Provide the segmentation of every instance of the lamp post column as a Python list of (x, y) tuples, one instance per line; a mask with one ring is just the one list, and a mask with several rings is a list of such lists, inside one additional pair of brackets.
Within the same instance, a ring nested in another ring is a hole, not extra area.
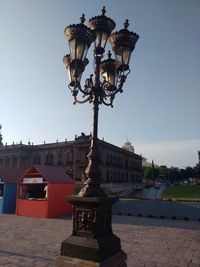
[(101, 182), (101, 171), (99, 165), (99, 161), (98, 140), (98, 123), (99, 101), (99, 93), (101, 89), (100, 80), (100, 72), (101, 56), (96, 55), (95, 58), (95, 68), (96, 66), (95, 72), (94, 85), (92, 89), (93, 91), (93, 114), (92, 133), (92, 137), (90, 146), (90, 150), (88, 156), (88, 165), (85, 171), (85, 176), (86, 178), (83, 189), (80, 191), (79, 196), (92, 197), (99, 197), (106, 196), (105, 192), (103, 190), (100, 186)]

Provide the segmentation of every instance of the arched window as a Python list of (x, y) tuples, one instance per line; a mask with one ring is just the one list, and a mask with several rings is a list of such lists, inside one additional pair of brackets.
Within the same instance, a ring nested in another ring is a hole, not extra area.
[(59, 165), (63, 165), (63, 156), (61, 152), (58, 156), (58, 160), (57, 164)]
[(69, 151), (67, 154), (67, 162), (71, 163), (73, 160), (73, 155), (72, 151)]
[(10, 166), (10, 158), (8, 157), (6, 157), (5, 162), (5, 167), (9, 168)]
[(45, 158), (45, 165), (53, 165), (54, 161), (54, 155), (52, 153), (48, 153)]
[(33, 163), (34, 164), (41, 164), (41, 159), (39, 154), (37, 154), (34, 156)]

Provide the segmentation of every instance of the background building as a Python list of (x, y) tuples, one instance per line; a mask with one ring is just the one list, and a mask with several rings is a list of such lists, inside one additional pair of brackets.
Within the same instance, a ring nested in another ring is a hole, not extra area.
[[(75, 136), (75, 140), (70, 141), (51, 143), (36, 145), (30, 144), (26, 145), (21, 142), (21, 144), (3, 145), (1, 135), (0, 142), (0, 168), (18, 168), (27, 169), (33, 164), (37, 164), (55, 166), (63, 166), (68, 174), (76, 181), (81, 181), (83, 177), (85, 168), (86, 168), (88, 161), (87, 157), (89, 150), (90, 140), (91, 136), (82, 133), (81, 136)], [(134, 153), (134, 149), (131, 144), (127, 146), (126, 142), (122, 148), (113, 145), (102, 140), (98, 140), (99, 146), (99, 152), (102, 181), (104, 182), (119, 183), (138, 183), (142, 182), (142, 157)]]

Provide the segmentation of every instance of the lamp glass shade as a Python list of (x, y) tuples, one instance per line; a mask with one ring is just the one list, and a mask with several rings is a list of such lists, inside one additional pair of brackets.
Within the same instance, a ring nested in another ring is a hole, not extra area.
[(108, 73), (106, 71), (102, 73), (102, 77), (107, 81), (108, 81)]
[(107, 83), (108, 81), (109, 85), (114, 86), (116, 86), (116, 74), (118, 74), (114, 71), (107, 71), (109, 70), (105, 71), (102, 73), (102, 77), (106, 80)]
[(123, 62), (122, 55), (122, 47), (116, 47), (114, 51), (117, 63), (117, 65), (122, 65), (122, 60)]
[(95, 48), (99, 49), (99, 48), (103, 49), (105, 48), (108, 37), (109, 34), (105, 32), (101, 31), (97, 31), (96, 34), (95, 44)]
[(68, 54), (63, 57), (63, 62), (66, 68), (68, 68), (69, 65), (71, 60), (70, 57), (70, 55)]
[(70, 54), (71, 60), (75, 59), (76, 55), (76, 51), (75, 53), (76, 49), (76, 44), (75, 39), (73, 39), (69, 41)]
[(83, 72), (86, 64), (84, 65), (81, 60), (76, 60), (78, 59), (71, 61), (70, 65), (68, 67), (68, 74), (71, 86), (72, 85), (77, 84), (77, 82), (80, 83), (82, 75)]
[(102, 33), (98, 32), (96, 34), (95, 44), (95, 48), (100, 46), (101, 42), (101, 34)]
[(109, 84), (114, 86), (115, 84), (115, 74), (110, 72), (111, 73), (108, 73), (107, 77), (108, 75), (108, 80)]
[(75, 72), (76, 72), (74, 66), (72, 66), (72, 65), (68, 67), (68, 74), (71, 86), (72, 85), (74, 85), (75, 84), (77, 80), (77, 76)]
[(88, 46), (86, 43), (83, 43), (79, 41), (78, 43), (77, 41), (76, 54), (76, 59), (80, 59), (80, 60), (84, 61), (89, 47)]
[(72, 60), (75, 59), (79, 59), (83, 61), (84, 61), (89, 47), (87, 43), (82, 42), (79, 40), (73, 39), (69, 41), (70, 53), (71, 58)]
[(124, 46), (120, 46), (115, 48), (115, 54), (118, 66), (128, 66), (129, 64), (131, 54), (132, 50), (128, 47)]
[(123, 50), (123, 64), (125, 65), (129, 65), (129, 63), (131, 55), (132, 50), (128, 47), (124, 47)]
[(68, 68), (68, 75), (70, 83), (72, 82), (73, 77), (71, 72), (71, 68), (69, 66)]

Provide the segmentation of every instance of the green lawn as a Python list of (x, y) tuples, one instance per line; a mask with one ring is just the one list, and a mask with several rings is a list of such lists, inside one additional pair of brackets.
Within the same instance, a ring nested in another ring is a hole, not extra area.
[(200, 185), (191, 185), (185, 184), (187, 185), (178, 185), (167, 187), (167, 188), (163, 193), (163, 195), (162, 195), (164, 199), (183, 200), (194, 201), (200, 201)]

